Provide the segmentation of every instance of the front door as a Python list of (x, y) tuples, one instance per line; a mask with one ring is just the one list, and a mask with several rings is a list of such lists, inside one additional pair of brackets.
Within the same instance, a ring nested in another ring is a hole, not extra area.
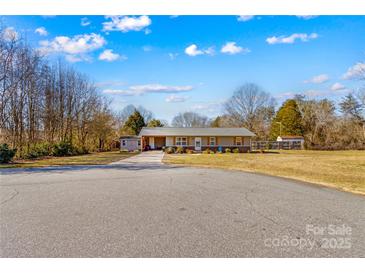
[(201, 137), (195, 137), (195, 150), (200, 151), (201, 151)]
[(154, 137), (149, 137), (149, 145), (151, 149), (155, 149), (155, 146)]

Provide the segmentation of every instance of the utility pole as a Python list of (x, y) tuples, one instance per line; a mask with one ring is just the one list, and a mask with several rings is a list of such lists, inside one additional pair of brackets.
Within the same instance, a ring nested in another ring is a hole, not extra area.
[(279, 136), (281, 137), (282, 133), (282, 122), (275, 122), (280, 125), (280, 132)]

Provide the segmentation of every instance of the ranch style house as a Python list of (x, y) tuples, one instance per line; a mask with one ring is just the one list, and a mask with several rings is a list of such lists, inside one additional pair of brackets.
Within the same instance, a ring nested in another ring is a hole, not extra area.
[(182, 147), (197, 151), (201, 151), (208, 148), (212, 150), (223, 150), (227, 148), (238, 148), (242, 152), (246, 152), (250, 150), (251, 138), (255, 136), (255, 134), (247, 129), (242, 127), (240, 128), (192, 128), (186, 127), (182, 128), (174, 127), (144, 127), (138, 136), (129, 136), (121, 137), (121, 149), (135, 150), (139, 149), (144, 150), (148, 149), (155, 150), (161, 149), (164, 147)]

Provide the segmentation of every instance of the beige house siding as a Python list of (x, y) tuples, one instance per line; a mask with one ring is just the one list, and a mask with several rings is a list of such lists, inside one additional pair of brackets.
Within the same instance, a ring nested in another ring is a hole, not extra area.
[(219, 137), (219, 140), (218, 145), (225, 146), (230, 146), (234, 145), (234, 137)]
[[(236, 137), (215, 136), (211, 136), (216, 138), (216, 145), (214, 146), (235, 146), (236, 144)], [(191, 136), (186, 138), (188, 142), (187, 146), (195, 146), (195, 139), (196, 137), (200, 137), (202, 141), (202, 146), (209, 146), (209, 140), (210, 136), (208, 136)], [(176, 137), (187, 137), (185, 136), (178, 136), (174, 137), (166, 137), (166, 146), (172, 146), (176, 145)], [(250, 146), (250, 141), (251, 137), (243, 137), (242, 135), (242, 141), (244, 146)], [(241, 136), (236, 136), (239, 137)]]
[(188, 137), (188, 145), (190, 146), (194, 146), (195, 144), (195, 137)]

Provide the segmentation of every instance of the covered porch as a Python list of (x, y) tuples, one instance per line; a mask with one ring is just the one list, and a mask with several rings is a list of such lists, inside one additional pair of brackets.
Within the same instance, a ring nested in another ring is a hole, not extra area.
[(166, 146), (166, 137), (164, 136), (141, 136), (142, 142), (141, 141), (142, 150), (162, 150), (162, 148)]

